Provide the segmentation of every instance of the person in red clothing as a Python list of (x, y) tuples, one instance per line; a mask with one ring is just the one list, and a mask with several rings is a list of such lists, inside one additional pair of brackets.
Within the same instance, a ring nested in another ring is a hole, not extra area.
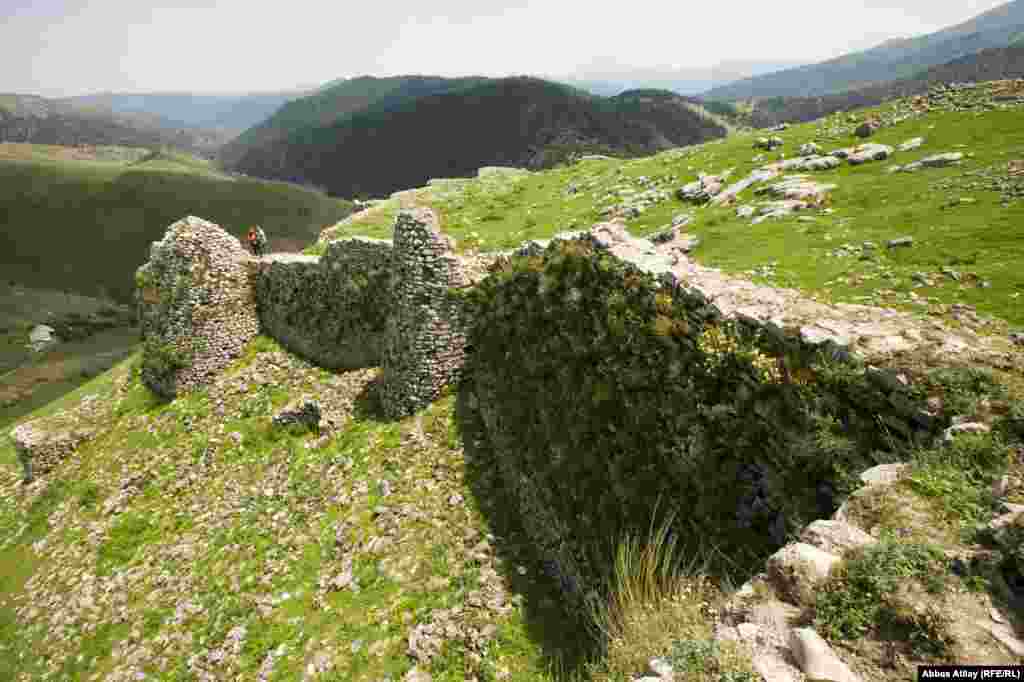
[(254, 255), (260, 257), (263, 255), (266, 242), (266, 237), (262, 230), (258, 225), (250, 228), (247, 235), (247, 240)]

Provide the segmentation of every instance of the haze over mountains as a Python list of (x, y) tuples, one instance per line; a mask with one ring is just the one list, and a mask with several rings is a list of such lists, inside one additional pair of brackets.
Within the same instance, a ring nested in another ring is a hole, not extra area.
[(759, 97), (796, 96), (804, 97), (828, 94), (895, 79), (912, 76), (925, 69), (976, 53), (987, 48), (1005, 47), (1024, 40), (1024, 0), (1013, 1), (978, 15), (969, 20), (926, 35), (900, 40), (889, 40), (871, 49), (851, 53), (826, 61), (744, 79), (734, 83), (713, 88), (703, 93), (705, 98), (731, 100)]
[(697, 95), (710, 89), (746, 78), (774, 72), (800, 65), (796, 61), (749, 61), (731, 60), (704, 68), (623, 68), (612, 63), (588, 65), (569, 75), (550, 77), (554, 80), (570, 84), (600, 96), (613, 96), (630, 89), (653, 88), (669, 90), (684, 95)]

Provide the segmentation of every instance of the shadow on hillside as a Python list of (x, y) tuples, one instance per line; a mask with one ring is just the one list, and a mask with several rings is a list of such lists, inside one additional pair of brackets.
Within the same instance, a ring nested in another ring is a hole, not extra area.
[[(463, 446), (466, 470), (466, 481), (495, 536), (491, 542), (495, 555), (501, 559), (500, 570), (511, 593), (522, 597), (522, 610), (530, 640), (541, 649), (545, 662), (558, 678), (567, 678), (582, 671), (583, 664), (597, 656), (600, 650), (597, 642), (587, 634), (583, 625), (563, 609), (558, 581), (544, 572), (544, 558), (538, 555), (522, 528), (515, 501), (505, 490), (478, 412), (468, 406), (467, 390), (459, 390), (455, 405), (455, 420)], [(519, 575), (519, 566), (526, 567), (525, 575)]]

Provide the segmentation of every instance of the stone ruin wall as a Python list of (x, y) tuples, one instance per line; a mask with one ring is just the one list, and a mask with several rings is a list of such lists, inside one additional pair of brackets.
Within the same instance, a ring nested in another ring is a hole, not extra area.
[(323, 367), (342, 370), (381, 366), (387, 321), (393, 309), (391, 291), (393, 249), (390, 241), (355, 237), (329, 242), (323, 257), (281, 254), (257, 262), (256, 298), (263, 331), (293, 352)]
[(435, 400), (445, 387), (456, 382), (464, 363), (467, 323), (458, 303), (448, 296), (448, 289), (470, 286), (471, 279), (461, 259), (454, 255), (454, 240), (440, 232), (435, 214), (427, 208), (401, 212), (395, 222), (394, 308), (389, 319), (383, 354), (384, 380), (381, 398), (384, 411), (394, 417), (410, 414)]
[(469, 286), (480, 269), (453, 253), (455, 242), (440, 231), (437, 217), (429, 208), (400, 212), (392, 241), (356, 237), (331, 241), (323, 256), (279, 254), (257, 259), (248, 255), (238, 240), (214, 224), (191, 216), (172, 225), (162, 241), (153, 244), (150, 261), (137, 271), (137, 290), (144, 345), (142, 380), (153, 390), (168, 399), (202, 386), (240, 354), (245, 344), (261, 331), (295, 353), (332, 370), (383, 367), (382, 407), (393, 418), (407, 415), (435, 400), (446, 386), (456, 381), (463, 364), (467, 322), (457, 301), (447, 295), (448, 289)]
[(238, 240), (214, 224), (190, 215), (171, 225), (163, 239), (152, 244), (150, 258), (136, 273), (136, 292), (143, 344), (142, 380), (157, 394), (169, 398), (204, 385), (227, 366), (259, 331), (254, 295), (253, 272), (245, 263), (246, 253)]

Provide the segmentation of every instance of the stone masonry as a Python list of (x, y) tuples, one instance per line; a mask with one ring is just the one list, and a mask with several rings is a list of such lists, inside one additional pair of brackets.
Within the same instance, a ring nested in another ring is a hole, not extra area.
[(399, 212), (394, 231), (394, 310), (389, 320), (383, 355), (384, 384), (381, 397), (384, 410), (393, 417), (409, 414), (435, 400), (444, 387), (456, 381), (464, 362), (466, 339), (464, 318), (458, 303), (448, 296), (448, 289), (470, 286), (472, 282), (460, 258), (454, 254), (454, 240), (440, 231), (436, 214), (429, 209), (420, 208)]
[(321, 366), (333, 369), (353, 369), (380, 366), (387, 320), (391, 312), (392, 245), (390, 241), (358, 237), (327, 242), (325, 254), (321, 257), (290, 254), (277, 254), (260, 260), (258, 265), (260, 273), (256, 286), (260, 320), (264, 331), (293, 352)]
[(258, 259), (249, 257), (237, 240), (212, 223), (191, 216), (172, 225), (164, 239), (153, 244), (150, 262), (138, 270), (137, 280), (144, 346), (143, 379), (149, 387), (168, 398), (204, 385), (242, 351), (242, 347), (261, 330), (292, 351), (320, 365), (334, 369), (383, 368), (382, 402), (386, 413), (399, 418), (435, 400), (444, 387), (456, 380), (464, 362), (465, 324), (460, 302), (448, 295), (449, 289), (470, 286), (484, 271), (473, 258), (454, 255), (454, 241), (440, 232), (436, 215), (427, 208), (400, 211), (393, 242), (359, 237), (329, 241), (323, 256), (277, 254)]
[(136, 278), (143, 347), (142, 379), (154, 392), (169, 398), (203, 385), (230, 363), (259, 331), (253, 283), (253, 270), (247, 266), (248, 256), (239, 241), (214, 224), (197, 217), (189, 216), (171, 225), (163, 239), (152, 244), (150, 261), (137, 270)]

